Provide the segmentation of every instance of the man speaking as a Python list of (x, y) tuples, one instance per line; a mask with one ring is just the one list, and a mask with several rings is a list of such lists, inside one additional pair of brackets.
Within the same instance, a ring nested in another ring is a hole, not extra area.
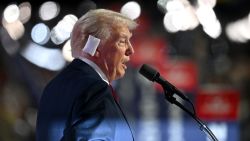
[(113, 97), (112, 88), (110, 84), (112, 81), (123, 77), (127, 68), (126, 64), (130, 59), (130, 55), (135, 53), (129, 39), (132, 37), (132, 31), (136, 28), (137, 24), (132, 20), (119, 13), (110, 10), (102, 9), (91, 10), (84, 15), (76, 22), (71, 35), (71, 39), (72, 55), (75, 59), (50, 82), (46, 87), (41, 98), (38, 111), (37, 126), (37, 133), (36, 137), (37, 141), (93, 141), (133, 141), (134, 137), (125, 116), (115, 98)]

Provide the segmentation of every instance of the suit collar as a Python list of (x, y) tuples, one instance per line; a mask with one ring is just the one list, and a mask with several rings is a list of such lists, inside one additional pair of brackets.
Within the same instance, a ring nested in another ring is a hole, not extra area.
[(108, 78), (107, 77), (104, 73), (99, 67), (98, 65), (97, 65), (92, 61), (86, 58), (80, 57), (79, 59), (86, 63), (94, 69), (102, 79), (104, 81), (108, 84), (109, 84)]
[(91, 75), (95, 74), (96, 75), (94, 76), (99, 78), (108, 84), (109, 84), (107, 80), (106, 82), (102, 77), (98, 72), (99, 71), (96, 71), (94, 67), (91, 66), (91, 65), (84, 61), (78, 58), (75, 59), (71, 62), (69, 66), (70, 66), (76, 69), (80, 70), (85, 73), (88, 74), (93, 74)]

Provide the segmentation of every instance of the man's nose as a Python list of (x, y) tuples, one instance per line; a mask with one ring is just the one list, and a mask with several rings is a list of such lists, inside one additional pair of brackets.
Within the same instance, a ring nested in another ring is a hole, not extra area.
[(128, 43), (128, 48), (126, 52), (126, 56), (127, 54), (128, 56), (134, 54), (134, 52), (135, 52), (133, 47), (131, 43), (129, 41)]

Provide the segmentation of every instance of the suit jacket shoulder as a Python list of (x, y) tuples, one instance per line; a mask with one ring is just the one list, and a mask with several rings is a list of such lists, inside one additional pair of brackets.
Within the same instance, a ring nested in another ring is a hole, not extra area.
[(80, 140), (80, 139), (85, 140), (95, 139), (127, 141), (133, 140), (132, 134), (128, 125), (122, 112), (116, 104), (112, 96), (111, 91), (107, 83), (103, 81), (94, 69), (84, 62), (78, 59), (75, 59), (47, 85), (41, 98), (37, 121), (37, 141), (54, 141), (65, 140), (69, 141)]

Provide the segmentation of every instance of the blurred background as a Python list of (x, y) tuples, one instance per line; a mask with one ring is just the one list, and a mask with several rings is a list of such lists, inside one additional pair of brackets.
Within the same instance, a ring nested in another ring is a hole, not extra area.
[[(120, 102), (127, 115), (134, 132), (136, 140), (141, 141), (205, 141), (209, 140), (204, 133), (200, 131), (198, 124), (185, 112), (165, 100), (163, 91), (160, 86), (145, 79), (137, 72), (142, 64), (148, 64), (158, 70), (163, 77), (174, 85), (190, 98), (195, 107), (197, 115), (206, 123), (220, 141), (250, 141), (250, 117), (249, 111), (250, 95), (250, 15), (250, 1), (246, 0), (143, 0), (128, 1), (124, 0), (117, 1), (113, 0), (93, 0), (47, 1), (43, 0), (31, 1), (21, 1), (1, 0), (0, 5), (1, 20), (0, 31), (0, 141), (35, 141), (36, 116), (39, 100), (45, 85), (73, 59), (70, 53), (70, 33), (75, 22), (79, 18), (90, 9), (102, 8), (111, 9), (122, 13), (137, 21), (139, 26), (133, 33), (132, 41), (136, 53), (132, 57), (125, 77), (113, 83), (114, 86), (120, 97)], [(178, 99), (184, 105), (191, 110), (190, 104)]]

